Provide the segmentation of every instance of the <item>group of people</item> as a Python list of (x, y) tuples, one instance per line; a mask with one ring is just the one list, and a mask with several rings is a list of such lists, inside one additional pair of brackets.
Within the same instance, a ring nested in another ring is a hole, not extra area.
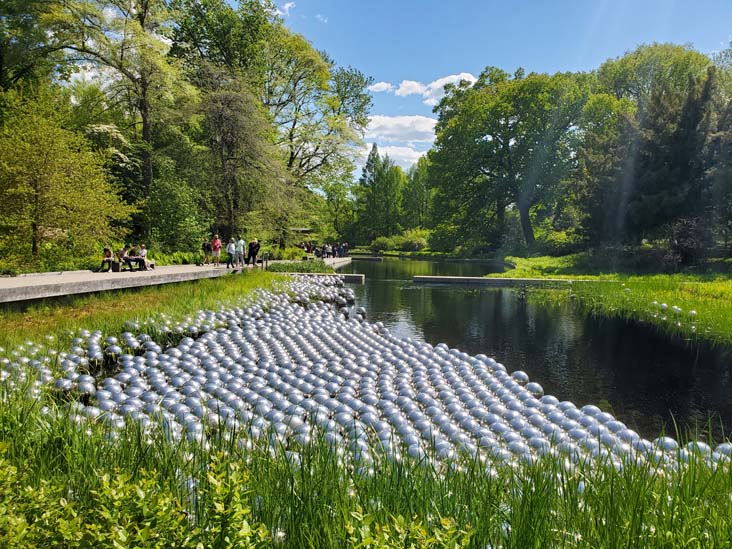
[(99, 272), (109, 272), (113, 267), (113, 263), (117, 263), (121, 266), (126, 265), (130, 271), (140, 271), (154, 269), (154, 262), (148, 261), (147, 254), (147, 250), (144, 244), (140, 244), (133, 246), (126, 244), (114, 253), (110, 247), (105, 247), (103, 251), (103, 256)]
[[(259, 255), (260, 245), (256, 238), (249, 242), (248, 245), (241, 235), (237, 239), (231, 237), (225, 247), (227, 263), (225, 267), (230, 268), (249, 266), (250, 261), (253, 267), (257, 267), (257, 256)], [(224, 245), (218, 234), (215, 234), (212, 240), (204, 239), (201, 248), (203, 255), (202, 265), (207, 265), (212, 264), (216, 267), (220, 266), (221, 252)]]
[(304, 242), (299, 245), (306, 253), (315, 255), (322, 258), (346, 257), (348, 253), (348, 244), (347, 242), (332, 244), (326, 243), (319, 247), (311, 242)]

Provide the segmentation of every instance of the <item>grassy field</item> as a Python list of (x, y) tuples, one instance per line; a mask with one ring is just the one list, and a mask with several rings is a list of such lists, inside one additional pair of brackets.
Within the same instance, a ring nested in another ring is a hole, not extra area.
[(148, 287), (140, 289), (115, 291), (60, 299), (52, 299), (35, 302), (29, 305), (6, 305), (0, 309), (0, 347), (11, 348), (27, 341), (44, 342), (49, 335), (55, 338), (52, 345), (65, 350), (69, 332), (76, 332), (80, 329), (101, 330), (106, 334), (117, 334), (123, 331), (124, 323), (131, 320), (141, 320), (153, 316), (159, 318), (162, 314), (172, 318), (182, 318), (200, 309), (216, 309), (223, 303), (230, 304), (245, 297), (257, 288), (270, 287), (281, 276), (257, 270), (253, 270), (242, 274), (189, 282)]
[(572, 279), (571, 289), (531, 290), (527, 293), (528, 298), (536, 301), (562, 303), (570, 302), (584, 312), (602, 316), (623, 318), (653, 325), (662, 331), (691, 341), (700, 340), (716, 345), (732, 346), (732, 276), (714, 269), (702, 272), (685, 272), (674, 274), (638, 274), (597, 268), (575, 256), (566, 257), (506, 258), (518, 267), (504, 273), (487, 275), (493, 277), (532, 278), (551, 278)]

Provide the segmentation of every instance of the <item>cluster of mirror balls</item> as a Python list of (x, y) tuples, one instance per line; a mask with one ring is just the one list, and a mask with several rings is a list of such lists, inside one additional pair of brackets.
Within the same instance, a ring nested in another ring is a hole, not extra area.
[[(228, 429), (244, 433), (249, 441), (267, 436), (270, 443), (296, 448), (322, 438), (360, 465), (370, 467), (377, 451), (392, 459), (412, 458), (447, 464), (463, 453), (488, 462), (531, 463), (548, 453), (566, 458), (568, 464), (596, 458), (618, 467), (646, 462), (679, 464), (698, 456), (715, 466), (732, 458), (732, 443), (719, 444), (714, 449), (702, 442), (691, 442), (681, 448), (673, 438), (644, 439), (612, 415), (591, 404), (581, 407), (546, 394), (523, 370), (509, 373), (503, 365), (484, 355), (471, 356), (448, 346), (395, 337), (380, 323), (368, 323), (365, 309), (353, 306), (354, 294), (338, 276), (299, 277), (290, 282), (285, 291), (259, 291), (250, 306), (199, 312), (185, 322), (164, 329), (179, 336), (177, 344), (164, 348), (148, 335), (127, 331), (118, 339), (84, 331), (70, 351), (57, 355), (63, 376), (54, 378), (46, 361), (26, 358), (15, 352), (1, 361), (0, 382), (18, 385), (29, 367), (39, 374), (31, 390), (39, 393), (41, 384), (52, 384), (59, 393), (74, 397), (69, 412), (77, 422), (99, 421), (119, 430), (130, 420), (150, 429), (159, 424), (170, 439), (204, 440), (213, 430)], [(95, 366), (110, 370), (117, 372), (107, 377), (85, 373)]]

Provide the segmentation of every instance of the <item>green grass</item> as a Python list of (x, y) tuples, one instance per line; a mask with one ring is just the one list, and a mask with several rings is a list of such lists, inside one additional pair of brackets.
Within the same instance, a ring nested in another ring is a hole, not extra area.
[[(304, 449), (288, 443), (271, 452), (264, 439), (251, 441), (242, 434), (208, 429), (207, 444), (169, 441), (159, 432), (144, 433), (134, 425), (115, 435), (103, 424), (77, 421), (70, 407), (49, 389), (30, 399), (24, 388), (0, 384), (0, 546), (5, 547), (382, 547), (727, 547), (732, 536), (732, 472), (728, 463), (715, 469), (697, 458), (684, 467), (632, 464), (618, 470), (608, 465), (584, 463), (572, 467), (561, 457), (548, 456), (534, 465), (489, 464), (465, 456), (451, 466), (434, 467), (425, 462), (388, 459), (377, 454), (372, 466), (351, 465), (341, 452), (319, 439)], [(272, 284), (277, 276), (254, 271), (243, 275), (135, 291), (72, 299), (60, 306), (45, 304), (25, 312), (5, 312), (0, 320), (3, 337), (11, 342), (82, 328), (120, 331), (123, 321), (162, 312), (179, 319), (199, 309), (238, 302), (255, 288)], [(19, 335), (9, 336), (5, 331), (20, 323)], [(300, 461), (293, 461), (291, 451), (300, 451)], [(632, 290), (620, 294), (619, 299), (629, 299)]]
[(527, 295), (534, 302), (567, 303), (585, 313), (646, 323), (655, 327), (664, 333), (690, 341), (703, 341), (713, 345), (732, 346), (732, 278), (726, 273), (727, 265), (722, 263), (707, 269), (670, 274), (643, 274), (603, 268), (588, 260), (585, 253), (562, 257), (506, 258), (518, 267), (514, 270), (487, 276), (491, 277), (572, 279), (573, 283), (570, 289), (529, 289)]
[(117, 334), (123, 331), (124, 323), (131, 320), (139, 320), (163, 314), (175, 318), (182, 318), (200, 309), (217, 309), (223, 304), (231, 304), (244, 298), (257, 288), (271, 287), (279, 276), (255, 269), (241, 274), (188, 282), (147, 287), (140, 289), (115, 291), (57, 299), (44, 300), (27, 305), (6, 305), (0, 309), (0, 347), (10, 348), (29, 340), (39, 342), (48, 336), (54, 336), (59, 349), (64, 349), (68, 332), (76, 332), (80, 329), (101, 330), (106, 334)]
[[(44, 397), (36, 402), (17, 393), (3, 393), (0, 411), (0, 546), (90, 546), (196, 547), (276, 546), (281, 547), (456, 547), (462, 543), (482, 547), (726, 547), (732, 537), (732, 473), (728, 464), (714, 469), (698, 458), (683, 467), (632, 464), (620, 470), (607, 465), (583, 463), (571, 468), (562, 458), (547, 457), (533, 465), (490, 464), (464, 456), (452, 466), (437, 468), (407, 459), (392, 460), (377, 456), (371, 469), (351, 465), (321, 439), (305, 448), (279, 446), (273, 453), (262, 440), (249, 441), (235, 434), (209, 431), (209, 446), (186, 442), (168, 443), (157, 433), (148, 435), (133, 426), (114, 437), (102, 424), (79, 425)], [(293, 461), (289, 450), (300, 450), (301, 460)]]
[(268, 267), (268, 271), (273, 272), (298, 273), (327, 273), (331, 274), (335, 272), (333, 268), (329, 266), (321, 259), (314, 259), (316, 260), (294, 261), (286, 261), (275, 263), (270, 263)]

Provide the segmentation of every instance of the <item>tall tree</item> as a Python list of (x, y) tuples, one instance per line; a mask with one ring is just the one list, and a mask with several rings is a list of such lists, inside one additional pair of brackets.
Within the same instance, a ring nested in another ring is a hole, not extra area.
[(288, 210), (293, 204), (276, 189), (285, 186), (287, 176), (278, 162), (278, 154), (271, 144), (271, 131), (266, 112), (255, 96), (237, 79), (226, 78), (219, 68), (209, 66), (206, 74), (199, 79), (203, 88), (208, 91), (201, 100), (202, 125), (207, 142), (214, 171), (211, 177), (212, 184), (210, 201), (218, 231), (231, 236), (243, 228), (245, 214), (277, 199), (276, 210)]
[(274, 39), (268, 45), (266, 56), (268, 68), (264, 85), (263, 100), (279, 130), (278, 144), (286, 154), (286, 164), (295, 181), (300, 184), (311, 183), (319, 171), (327, 169), (330, 165), (353, 157), (368, 122), (368, 113), (372, 103), (367, 88), (373, 81), (354, 68), (336, 68), (334, 64), (326, 55), (315, 50), (301, 35), (292, 34), (281, 26)]
[(430, 157), (435, 167), (434, 181), (438, 189), (437, 201), (457, 205), (462, 225), (471, 218), (478, 220), (479, 227), (489, 225), (493, 216), (500, 228), (506, 208), (513, 205), (518, 211), (525, 241), (530, 247), (535, 240), (530, 211), (537, 204), (549, 205), (553, 202), (558, 185), (573, 161), (570, 140), (588, 93), (587, 79), (582, 75), (557, 74), (552, 76), (541, 74), (524, 75), (523, 71), (518, 71), (512, 76), (489, 66), (471, 89), (463, 87), (451, 90), (436, 108), (438, 114), (437, 137), (434, 150)]
[(0, 92), (11, 89), (24, 81), (37, 82), (47, 80), (57, 70), (68, 72), (68, 67), (63, 63), (64, 57), (63, 49), (67, 45), (64, 35), (55, 31), (52, 21), (60, 15), (61, 3), (53, 0), (4, 0), (0, 5)]
[(70, 257), (88, 255), (113, 236), (121, 234), (119, 222), (126, 220), (134, 209), (123, 204), (118, 195), (105, 179), (104, 158), (92, 152), (89, 143), (80, 135), (65, 129), (63, 115), (67, 110), (52, 92), (43, 90), (37, 99), (22, 101), (15, 99), (13, 111), (0, 130), (0, 207), (3, 211), (2, 242), (6, 255), (19, 254), (38, 262), (47, 243), (63, 251)]
[(402, 205), (403, 209), (403, 224), (404, 228), (423, 228), (431, 226), (431, 211), (433, 199), (433, 190), (429, 185), (429, 161), (425, 155), (419, 159), (417, 163), (410, 168), (407, 174), (407, 181), (404, 189)]
[(153, 179), (153, 132), (157, 114), (156, 107), (173, 100), (176, 94), (189, 91), (189, 87), (168, 55), (169, 46), (165, 35), (168, 31), (171, 20), (167, 2), (163, 0), (93, 0), (85, 3), (74, 0), (63, 0), (67, 16), (58, 24), (69, 38), (67, 49), (75, 54), (74, 61), (94, 66), (107, 79), (111, 91), (129, 99), (129, 108), (139, 119), (139, 131), (141, 167), (141, 186), (138, 198), (145, 200), (149, 196)]
[(377, 146), (374, 142), (361, 176), (357, 190), (357, 202), (359, 237), (360, 242), (367, 243), (380, 236), (391, 236), (401, 231), (401, 206), (403, 189), (406, 182), (406, 176), (400, 167), (396, 165), (388, 156), (380, 156)]
[(707, 110), (711, 101), (715, 71), (711, 70), (703, 81), (689, 77), (685, 96), (672, 92), (661, 83), (656, 87), (640, 117), (636, 135), (631, 135), (628, 141), (637, 141), (638, 150), (633, 169), (632, 185), (629, 189), (625, 214), (626, 235), (630, 238), (649, 237), (672, 221), (681, 218), (698, 218), (704, 214), (705, 200), (709, 200), (705, 187), (705, 166), (702, 153), (707, 137)]

